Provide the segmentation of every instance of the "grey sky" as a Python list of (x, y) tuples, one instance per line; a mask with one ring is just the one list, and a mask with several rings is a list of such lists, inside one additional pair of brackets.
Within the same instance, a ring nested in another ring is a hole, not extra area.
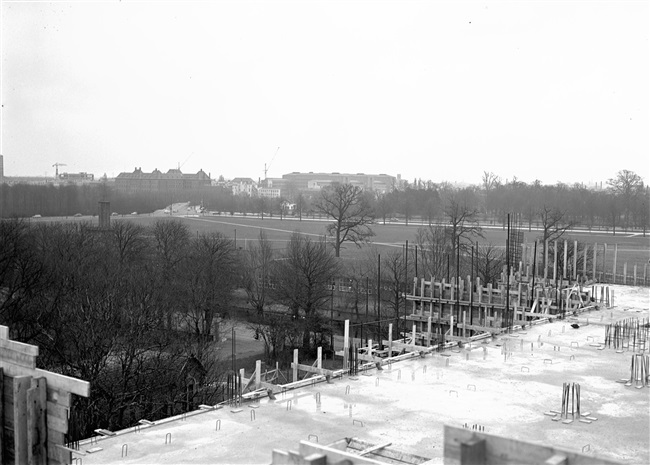
[(328, 171), (400, 174), (404, 177), (479, 183), (483, 170), (529, 182), (539, 178), (543, 183), (605, 181), (623, 168), (635, 171), (648, 181), (650, 169), (648, 1), (597, 1), (554, 2), (430, 1), (167, 2), (129, 0), (104, 2), (1, 2), (2, 90), (2, 140), (6, 175), (53, 175), (55, 162), (67, 163), (64, 171), (114, 175), (141, 166), (145, 171), (169, 169), (183, 163), (182, 171), (194, 172), (201, 168), (213, 175), (263, 177), (264, 166), (281, 147), (268, 172), (271, 177), (294, 171)]

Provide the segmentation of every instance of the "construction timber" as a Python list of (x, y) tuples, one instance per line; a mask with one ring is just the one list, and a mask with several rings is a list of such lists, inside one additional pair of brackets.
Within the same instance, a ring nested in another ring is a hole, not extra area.
[(497, 285), (488, 284), (483, 286), (479, 278), (472, 280), (469, 276), (465, 279), (454, 278), (448, 283), (444, 280), (414, 278), (411, 293), (406, 295), (407, 305), (406, 320), (411, 321), (423, 345), (431, 343), (437, 344), (452, 341), (465, 343), (502, 333), (529, 325), (558, 318), (564, 318), (604, 304), (609, 307), (613, 301), (613, 293), (608, 286), (572, 284), (566, 280), (559, 281), (554, 284), (537, 284), (533, 286), (533, 281), (524, 281), (516, 274), (512, 274), (509, 280), (502, 279)]

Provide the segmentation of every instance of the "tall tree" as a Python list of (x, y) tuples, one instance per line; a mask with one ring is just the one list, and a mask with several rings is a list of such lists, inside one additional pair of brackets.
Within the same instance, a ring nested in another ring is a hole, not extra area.
[(331, 287), (339, 269), (338, 262), (331, 254), (324, 241), (315, 241), (294, 232), (288, 244), (283, 257), (279, 260), (275, 261), (273, 293), (275, 300), (287, 306), (294, 318), (305, 318), (305, 330), (303, 336), (303, 349), (310, 350), (310, 335), (320, 331), (317, 310), (322, 309), (331, 298)]
[(644, 183), (642, 178), (635, 172), (628, 170), (622, 170), (618, 172), (616, 177), (608, 180), (607, 183), (611, 191), (621, 199), (624, 215), (625, 227), (629, 227), (630, 212), (634, 210), (635, 202), (644, 192)]
[(315, 209), (334, 221), (327, 226), (328, 235), (333, 235), (335, 256), (339, 258), (342, 245), (346, 242), (351, 242), (359, 246), (362, 242), (366, 242), (374, 233), (370, 227), (374, 222), (373, 212), (369, 201), (362, 188), (348, 184), (335, 184), (322, 190), (320, 200), (315, 204)]
[(265, 231), (260, 229), (260, 234), (257, 243), (253, 243), (248, 250), (244, 252), (243, 263), (243, 285), (247, 295), (249, 303), (259, 313), (263, 313), (266, 304), (269, 296), (269, 291), (271, 276), (271, 268), (273, 257), (273, 252), (271, 242), (267, 239)]
[(540, 224), (542, 233), (540, 237), (542, 248), (542, 260), (543, 266), (542, 270), (546, 269), (547, 265), (547, 243), (560, 239), (566, 232), (575, 225), (568, 218), (566, 211), (555, 207), (544, 205), (539, 212)]

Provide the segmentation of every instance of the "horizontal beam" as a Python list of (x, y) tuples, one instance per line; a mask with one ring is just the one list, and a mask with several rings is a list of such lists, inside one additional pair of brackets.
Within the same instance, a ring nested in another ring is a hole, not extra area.
[(89, 397), (90, 393), (90, 383), (82, 380), (51, 372), (37, 368), (35, 369), (27, 368), (4, 360), (0, 360), (0, 366), (4, 371), (5, 375), (13, 377), (20, 376), (44, 377), (47, 381), (48, 390), (52, 388), (62, 391), (69, 392), (84, 397)]

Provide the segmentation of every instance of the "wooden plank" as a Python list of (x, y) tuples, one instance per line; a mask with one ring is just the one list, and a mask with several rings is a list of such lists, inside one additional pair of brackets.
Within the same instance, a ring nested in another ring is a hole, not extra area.
[(53, 416), (47, 415), (47, 427), (52, 430), (63, 433), (68, 433), (68, 419), (61, 419)]
[(20, 464), (26, 464), (28, 460), (28, 441), (27, 418), (27, 392), (31, 385), (32, 376), (19, 376), (14, 378), (13, 392), (14, 396), (13, 410), (14, 412), (14, 449), (15, 463)]
[(53, 402), (47, 401), (47, 415), (48, 417), (52, 416), (61, 419), (69, 419), (69, 407), (66, 407)]
[(4, 404), (5, 406), (4, 397), (4, 372), (0, 367), (0, 463), (5, 463), (4, 451), (5, 447), (4, 426)]
[(47, 462), (47, 436), (46, 413), (47, 406), (46, 397), (46, 383), (45, 378), (32, 379), (32, 386), (27, 392), (28, 418), (28, 463), (31, 465), (45, 465)]
[(53, 388), (48, 384), (47, 395), (47, 401), (58, 405), (63, 407), (70, 408), (71, 406), (71, 395), (67, 392), (63, 392)]
[(58, 442), (53, 442), (48, 440), (47, 453), (49, 463), (56, 461), (63, 464), (70, 464), (72, 461), (72, 453), (65, 449), (58, 447), (59, 445), (63, 444), (63, 438), (60, 443)]
[(375, 464), (379, 465), (383, 463), (366, 457), (362, 457), (356, 454), (351, 453), (306, 441), (300, 441), (299, 451), (302, 456), (307, 456), (313, 454), (323, 454), (327, 456), (327, 463), (335, 463), (346, 460), (356, 464)]
[(46, 377), (48, 388), (51, 387), (61, 391), (65, 391), (85, 397), (89, 397), (90, 391), (90, 385), (88, 382), (37, 368), (34, 370), (17, 365), (4, 360), (0, 360), (0, 368), (5, 369), (5, 374), (13, 377), (20, 376)]
[(0, 348), (7, 349), (25, 354), (25, 355), (38, 356), (39, 354), (39, 347), (32, 345), (2, 338), (0, 338)]
[[(0, 347), (0, 359), (22, 366), (26, 368), (34, 370), (36, 367), (36, 356), (31, 355), (21, 352), (9, 349), (9, 348)], [(5, 341), (0, 341), (1, 342), (7, 342)]]

